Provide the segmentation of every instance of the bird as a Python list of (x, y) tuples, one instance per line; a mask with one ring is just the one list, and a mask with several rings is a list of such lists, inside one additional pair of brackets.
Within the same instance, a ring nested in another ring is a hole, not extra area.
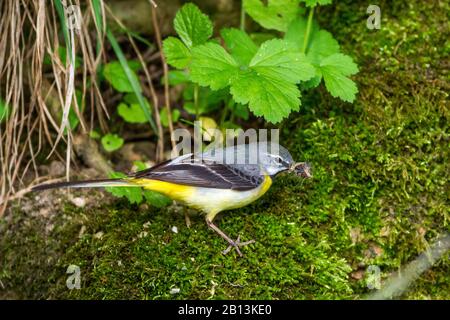
[(141, 187), (147, 190), (156, 191), (176, 201), (201, 211), (205, 214), (206, 224), (227, 242), (229, 246), (221, 253), (226, 254), (234, 248), (240, 256), (244, 256), (239, 248), (251, 244), (256, 240), (241, 242), (240, 236), (235, 240), (223, 232), (213, 221), (219, 212), (243, 207), (257, 200), (269, 190), (275, 177), (284, 172), (291, 172), (302, 178), (312, 178), (311, 165), (306, 162), (295, 162), (287, 149), (277, 143), (271, 142), (254, 142), (223, 147), (214, 147), (202, 152), (184, 154), (173, 159), (168, 160), (147, 169), (129, 174), (124, 178), (62, 182), (49, 184), (41, 184), (33, 187), (31, 191), (40, 191), (49, 189), (99, 187)]

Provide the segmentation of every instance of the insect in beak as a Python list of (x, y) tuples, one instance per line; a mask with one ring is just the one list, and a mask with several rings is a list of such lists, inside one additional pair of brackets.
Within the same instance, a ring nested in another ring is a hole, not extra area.
[(290, 171), (291, 171), (295, 172), (297, 176), (305, 178), (310, 178), (312, 177), (311, 168), (310, 164), (305, 162), (300, 162), (298, 163), (294, 163), (291, 168)]

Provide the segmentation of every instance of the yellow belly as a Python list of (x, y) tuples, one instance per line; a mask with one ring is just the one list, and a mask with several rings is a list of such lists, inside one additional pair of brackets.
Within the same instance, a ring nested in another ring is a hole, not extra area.
[(146, 189), (162, 193), (174, 200), (182, 202), (191, 207), (199, 209), (203, 211), (213, 218), (217, 213), (221, 211), (239, 208), (245, 206), (261, 197), (270, 187), (272, 183), (270, 176), (265, 176), (263, 182), (257, 187), (253, 189), (245, 191), (240, 191), (224, 189), (197, 187), (175, 184), (162, 181), (146, 179), (137, 179), (133, 181)]

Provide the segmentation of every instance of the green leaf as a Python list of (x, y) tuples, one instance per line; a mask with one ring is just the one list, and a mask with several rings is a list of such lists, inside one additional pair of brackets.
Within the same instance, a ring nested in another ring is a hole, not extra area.
[(91, 130), (89, 134), (90, 138), (96, 140), (96, 139), (100, 139), (101, 137), (100, 133), (95, 130)]
[[(130, 203), (140, 204), (143, 200), (142, 192), (141, 188), (137, 187), (107, 187), (104, 189), (117, 197), (126, 197)], [(127, 177), (126, 175), (120, 172), (112, 172), (109, 176), (109, 178), (114, 179), (122, 179)]]
[(194, 47), (192, 50), (191, 80), (203, 86), (210, 86), (214, 91), (225, 87), (229, 85), (231, 79), (237, 75), (238, 69), (238, 65), (232, 56), (225, 51), (225, 49), (218, 44), (210, 42), (206, 44)]
[(260, 0), (243, 0), (243, 5), (246, 12), (257, 22), (266, 29), (272, 29), (284, 32), (286, 31), (289, 24), (300, 14), (302, 10), (299, 5), (300, 0), (268, 0), (266, 5)]
[(123, 144), (124, 140), (116, 134), (108, 134), (104, 136), (103, 136), (101, 140), (102, 145), (104, 149), (108, 152), (112, 152), (119, 149)]
[[(306, 32), (307, 26), (307, 19), (303, 17), (298, 17), (290, 23), (284, 36), (284, 39), (292, 43), (300, 52), (303, 48), (304, 42), (304, 37)], [(313, 35), (320, 29), (317, 23), (314, 19), (312, 25), (310, 32), (309, 42), (311, 42), (311, 38), (313, 38)]]
[(0, 121), (1, 123), (4, 119), (6, 121), (8, 119), (10, 112), (10, 108), (0, 97)]
[(323, 59), (329, 56), (339, 52), (339, 45), (337, 41), (333, 38), (332, 34), (324, 30), (319, 30), (319, 31), (312, 33), (308, 49), (306, 54), (308, 58), (314, 65), (318, 65)]
[[(113, 88), (119, 92), (134, 92), (133, 87), (130, 82), (120, 62), (118, 61), (114, 61), (105, 65), (103, 70), (103, 74), (106, 79), (113, 87)], [(139, 82), (138, 78), (134, 71), (130, 71), (132, 72), (132, 77), (138, 82)]]
[(134, 161), (133, 164), (137, 169), (137, 171), (141, 171), (147, 169), (148, 167), (144, 162), (140, 161)]
[(304, 2), (307, 7), (315, 7), (317, 5), (324, 5), (331, 4), (332, 2), (332, 0), (302, 0), (302, 2)]
[(255, 54), (257, 52), (258, 48), (248, 34), (241, 30), (233, 28), (227, 28), (221, 30), (221, 35), (225, 42), (232, 55), (240, 64), (244, 65), (248, 65), (250, 61)]
[(166, 207), (172, 203), (172, 200), (169, 198), (160, 193), (148, 190), (146, 190), (142, 192), (147, 202), (148, 203), (155, 207), (160, 208)]
[(357, 73), (358, 69), (356, 65), (350, 57), (342, 54), (335, 54), (321, 61), (320, 70), (324, 79), (326, 87), (333, 97), (338, 97), (347, 102), (353, 102), (358, 91), (356, 84), (350, 79), (347, 76)]
[(177, 38), (173, 37), (167, 37), (163, 42), (163, 50), (167, 60), (167, 63), (171, 65), (176, 68), (181, 69), (185, 68), (189, 63), (191, 59), (191, 53), (187, 47)]
[(304, 55), (295, 50), (295, 48), (287, 41), (279, 39), (273, 39), (263, 43), (256, 54), (250, 62), (250, 67), (258, 73), (266, 77), (275, 79), (280, 78), (293, 83), (297, 83), (301, 81), (307, 81), (315, 75), (315, 71)]
[(147, 120), (144, 112), (140, 106), (139, 104), (135, 103), (128, 105), (122, 102), (118, 106), (118, 113), (126, 122), (131, 123), (145, 123)]
[[(160, 114), (160, 119), (161, 123), (164, 127), (168, 127), (169, 126), (168, 111), (167, 107), (165, 107), (161, 109)], [(173, 123), (177, 122), (180, 116), (180, 112), (178, 109), (174, 109), (173, 111), (172, 109), (172, 121)]]
[(212, 24), (210, 20), (207, 15), (203, 14), (197, 6), (191, 3), (187, 3), (178, 11), (175, 17), (174, 22), (174, 27), (177, 33), (183, 42), (188, 48), (192, 48), (194, 46), (203, 44), (211, 37), (213, 29)]
[(249, 111), (247, 106), (239, 103), (233, 103), (232, 107), (231, 108), (234, 115), (245, 120), (248, 120), (249, 118)]
[(252, 33), (251, 32), (250, 37), (255, 44), (259, 46), (260, 45), (266, 41), (276, 38), (276, 35), (271, 33), (265, 32), (267, 33), (261, 32), (257, 32), (259, 33)]
[(322, 75), (320, 72), (316, 72), (316, 74), (319, 73), (319, 74), (307, 81), (302, 83), (301, 86), (302, 88), (306, 90), (311, 89), (316, 87), (320, 84), (322, 79)]
[(288, 116), (291, 111), (298, 111), (300, 104), (300, 92), (295, 83), (289, 82), (281, 78), (275, 79), (259, 75), (253, 70), (249, 70), (240, 73), (238, 77), (233, 82), (230, 91), (237, 103), (248, 104), (250, 109), (256, 116), (262, 116), (269, 122), (276, 123)]
[(355, 74), (358, 72), (358, 68), (351, 57), (340, 53), (338, 53), (330, 56), (329, 56), (321, 61), (320, 65), (322, 70), (323, 70), (324, 67), (333, 67), (333, 68), (341, 73), (345, 76), (347, 76)]
[(131, 69), (129, 64), (121, 48), (113, 34), (109, 28), (107, 28), (106, 33), (108, 39), (124, 71), (126, 77), (132, 89), (138, 100), (139, 104), (143, 110), (150, 125), (154, 132), (158, 132), (156, 125), (152, 117), (150, 111), (146, 107), (144, 98), (142, 94), (142, 89), (135, 73)]
[(315, 70), (306, 59), (306, 57), (294, 49), (286, 40), (275, 39), (264, 42), (250, 63), (250, 68), (247, 70), (242, 70), (236, 78), (232, 80), (230, 91), (236, 101), (243, 104), (248, 104), (251, 111), (258, 116), (262, 116), (267, 120), (274, 123), (278, 122), (289, 115), (290, 111), (299, 111), (300, 102), (300, 92), (296, 84), (301, 81), (307, 81), (315, 75)]
[[(176, 70), (170, 70), (168, 73), (168, 79), (169, 85), (175, 86), (176, 85), (189, 83), (190, 81), (189, 75), (184, 71)], [(165, 79), (163, 77), (161, 80), (161, 84), (164, 84)]]
[[(324, 30), (320, 30), (318, 24), (314, 21), (310, 32), (309, 41), (307, 46), (306, 55), (309, 61), (315, 65), (318, 65), (322, 59), (328, 56), (339, 52), (339, 44), (330, 33)], [(299, 17), (290, 24), (284, 37), (288, 41), (297, 48), (300, 52), (303, 48), (307, 22), (303, 17)]]
[[(228, 88), (223, 89), (214, 91), (207, 87), (199, 87), (198, 111), (199, 115), (205, 114), (213, 111), (220, 107), (222, 102), (229, 96)], [(185, 102), (183, 107), (189, 114), (196, 115), (196, 109), (193, 101), (193, 93), (195, 84), (191, 84), (186, 87), (183, 93), (183, 98)]]

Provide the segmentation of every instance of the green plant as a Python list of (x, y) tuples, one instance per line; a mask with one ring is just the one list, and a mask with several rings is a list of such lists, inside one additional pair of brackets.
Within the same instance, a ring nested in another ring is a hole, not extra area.
[[(338, 43), (327, 31), (319, 29), (318, 25), (313, 19), (314, 9), (317, 4), (329, 4), (330, 0), (307, 1), (293, 0), (269, 1), (266, 7), (260, 0), (243, 0), (243, 9), (257, 22), (263, 27), (284, 33), (283, 39), (273, 35), (265, 36), (266, 40), (259, 44), (243, 30), (243, 22), (241, 29), (225, 28), (219, 32), (226, 48), (219, 44), (220, 39), (210, 39), (213, 33), (212, 22), (194, 4), (188, 3), (181, 8), (175, 17), (174, 26), (179, 38), (169, 36), (164, 42), (164, 50), (168, 63), (178, 69), (187, 70), (186, 78), (193, 83), (194, 91), (197, 85), (208, 88), (214, 92), (220, 91), (225, 92), (225, 107), (233, 111), (236, 104), (247, 106), (257, 116), (261, 116), (270, 122), (277, 123), (294, 111), (298, 111), (301, 104), (301, 89), (308, 89), (318, 86), (323, 78), (327, 89), (333, 96), (349, 102), (354, 101), (357, 88), (353, 81), (348, 78), (359, 70), (350, 57), (340, 53)], [(305, 2), (305, 6), (310, 8), (307, 19), (301, 15), (306, 9), (299, 6), (300, 2)], [(194, 106), (199, 109), (198, 103)]]
[[(171, 199), (157, 192), (147, 190), (137, 187), (107, 187), (106, 190), (112, 194), (117, 197), (125, 197), (130, 203), (139, 204), (145, 200), (147, 203), (159, 208), (169, 205), (172, 201)], [(110, 174), (110, 178), (114, 179), (117, 178), (126, 178), (126, 174), (119, 172), (114, 172)], [(134, 165), (138, 170), (142, 170), (147, 169), (146, 164), (140, 161), (135, 161)]]

